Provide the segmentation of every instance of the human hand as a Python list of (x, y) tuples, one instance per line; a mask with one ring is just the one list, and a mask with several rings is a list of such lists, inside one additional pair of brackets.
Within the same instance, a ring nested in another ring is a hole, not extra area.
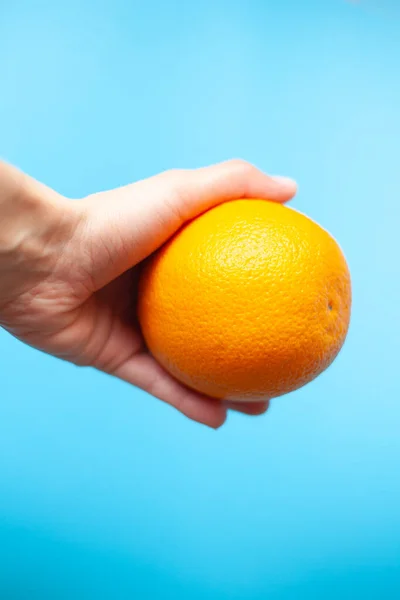
[(175, 233), (184, 223), (217, 204), (233, 199), (254, 197), (284, 202), (293, 197), (296, 191), (295, 182), (282, 178), (271, 178), (245, 162), (230, 161), (218, 165), (191, 171), (170, 171), (125, 187), (92, 195), (79, 201), (68, 200), (5, 164), (0, 163), (0, 325), (27, 344), (77, 365), (94, 367), (139, 387), (173, 406), (192, 419), (215, 428), (222, 426), (229, 408), (256, 416), (268, 410), (268, 402), (246, 403), (228, 403), (205, 397), (186, 388), (170, 377), (146, 350), (135, 314), (137, 276), (139, 264)]

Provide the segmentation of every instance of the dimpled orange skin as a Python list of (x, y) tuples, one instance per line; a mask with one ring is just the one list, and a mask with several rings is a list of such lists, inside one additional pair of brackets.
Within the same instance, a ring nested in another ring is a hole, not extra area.
[(350, 277), (345, 258), (335, 240), (321, 227), (299, 212), (276, 203), (256, 199), (231, 201), (210, 210), (185, 226), (149, 260), (142, 275), (139, 288), (138, 316), (146, 343), (151, 353), (168, 372), (188, 387), (215, 398), (246, 401), (277, 397), (292, 391), (311, 381), (330, 365), (343, 345), (349, 326), (351, 295)]

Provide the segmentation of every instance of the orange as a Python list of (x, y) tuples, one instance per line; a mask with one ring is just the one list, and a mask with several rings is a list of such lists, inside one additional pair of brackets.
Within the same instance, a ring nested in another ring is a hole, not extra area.
[(331, 364), (343, 345), (349, 325), (351, 297), (350, 277), (345, 259), (337, 243), (324, 229), (296, 210), (268, 201), (254, 199), (231, 201), (210, 210), (187, 224), (148, 261), (140, 280), (138, 314), (145, 341), (151, 353), (168, 372), (188, 387), (215, 398), (237, 400), (253, 400), (271, 398), (290, 392), (311, 381)]

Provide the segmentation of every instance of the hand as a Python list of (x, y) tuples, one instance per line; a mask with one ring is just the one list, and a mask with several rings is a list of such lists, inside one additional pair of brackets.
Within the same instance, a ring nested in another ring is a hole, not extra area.
[(78, 365), (94, 367), (139, 387), (173, 406), (190, 418), (215, 428), (223, 424), (228, 407), (254, 416), (267, 411), (268, 403), (231, 404), (217, 401), (188, 390), (168, 375), (148, 353), (142, 339), (135, 313), (137, 266), (180, 228), (183, 223), (215, 205), (231, 199), (255, 197), (284, 202), (292, 198), (296, 191), (295, 182), (282, 178), (271, 178), (242, 161), (231, 161), (214, 166), (190, 171), (170, 171), (119, 189), (96, 194), (79, 201), (68, 200), (5, 164), (0, 165), (0, 324), (16, 337), (36, 348)]

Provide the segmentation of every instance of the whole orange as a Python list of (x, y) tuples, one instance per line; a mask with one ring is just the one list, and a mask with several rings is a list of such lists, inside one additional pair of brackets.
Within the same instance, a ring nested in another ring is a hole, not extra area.
[(350, 277), (345, 259), (336, 241), (321, 227), (299, 212), (276, 203), (255, 199), (231, 201), (210, 210), (187, 224), (149, 260), (142, 274), (139, 290), (138, 315), (145, 341), (151, 353), (169, 373), (190, 388), (215, 398), (237, 400), (250, 400), (272, 398), (292, 391), (309, 382), (330, 365), (343, 345), (349, 325), (351, 297)]

